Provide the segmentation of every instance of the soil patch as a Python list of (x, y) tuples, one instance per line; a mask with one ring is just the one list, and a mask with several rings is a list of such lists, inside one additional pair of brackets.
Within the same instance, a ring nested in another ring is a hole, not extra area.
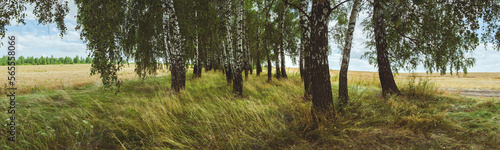
[(466, 96), (481, 97), (500, 97), (500, 90), (496, 90), (478, 89), (444, 89), (447, 91), (453, 93), (455, 93)]

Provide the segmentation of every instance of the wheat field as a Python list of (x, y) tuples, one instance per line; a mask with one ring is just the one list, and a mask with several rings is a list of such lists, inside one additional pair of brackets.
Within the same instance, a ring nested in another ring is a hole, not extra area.
[[(46, 90), (60, 89), (68, 87), (76, 87), (88, 84), (102, 84), (99, 75), (95, 75), (91, 76), (90, 73), (91, 64), (76, 64), (74, 65), (34, 65), (16, 66), (16, 73), (15, 77), (16, 79), (17, 91), (20, 93), (24, 93), (31, 92), (35, 90), (41, 90), (48, 89)], [(132, 65), (125, 65), (122, 69), (118, 74), (120, 79), (134, 79), (138, 78), (134, 71), (136, 65), (130, 64)], [(8, 83), (7, 78), (8, 74), (3, 72), (0, 76), (3, 80), (2, 87), (5, 87), (0, 90), (4, 90)], [(7, 73), (7, 66), (0, 66), (0, 70), (5, 70)], [(163, 71), (160, 75), (165, 73)]]
[[(474, 72), (464, 75), (463, 73), (450, 75), (451, 74), (441, 75), (438, 73), (429, 74), (425, 73), (399, 73), (394, 75), (396, 82), (405, 82), (409, 79), (414, 77), (418, 80), (428, 80), (436, 85), (436, 87), (444, 89), (467, 89), (490, 90), (500, 90), (500, 73), (489, 72), (485, 73), (481, 72)], [(354, 71), (348, 71), (348, 82), (351, 84), (379, 84), (378, 77), (378, 72)], [(332, 82), (338, 81), (339, 70), (330, 70), (330, 74), (332, 78)], [(287, 70), (293, 73), (297, 73), (299, 72), (298, 68), (288, 68)]]
[[(39, 90), (46, 89), (50, 90), (55, 89), (60, 89), (68, 87), (76, 87), (88, 84), (100, 84), (102, 83), (98, 75), (90, 75), (91, 64), (78, 64), (74, 65), (42, 65), (20, 66), (16, 66), (16, 81), (18, 92), (23, 93), (30, 92), (34, 90)], [(500, 73), (473, 73), (454, 75), (447, 74), (442, 76), (438, 73), (431, 74), (421, 73), (403, 73), (395, 74), (396, 83), (404, 83), (414, 77), (418, 80), (427, 80), (435, 84), (436, 87), (445, 90), (462, 90), (466, 89), (483, 90), (500, 90)], [(364, 86), (375, 86), (379, 85), (378, 72), (352, 71), (348, 72), (348, 78), (349, 84)], [(134, 73), (135, 65), (131, 64), (129, 65), (125, 65), (119, 73), (119, 79), (136, 79), (139, 77)], [(338, 82), (339, 70), (330, 70), (331, 77), (331, 81), (335, 83)], [(0, 75), (1, 79), (4, 79), (2, 91), (7, 85), (7, 72)], [(299, 72), (298, 68), (287, 68), (287, 72), (290, 74), (298, 74)], [(158, 72), (158, 76), (167, 74), (165, 70)], [(0, 66), (0, 69), (7, 71), (7, 66)]]

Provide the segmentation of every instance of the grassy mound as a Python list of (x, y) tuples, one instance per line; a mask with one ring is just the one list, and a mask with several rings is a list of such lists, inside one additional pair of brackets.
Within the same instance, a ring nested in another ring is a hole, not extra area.
[[(314, 124), (310, 116), (311, 101), (302, 100), (303, 86), (299, 75), (290, 75), (288, 80), (275, 80), (267, 84), (265, 75), (259, 77), (251, 76), (244, 84), (243, 98), (235, 98), (231, 93), (231, 86), (227, 86), (224, 76), (220, 73), (204, 73), (201, 79), (188, 79), (185, 90), (178, 94), (170, 93), (170, 77), (157, 77), (144, 80), (127, 80), (116, 96), (114, 92), (104, 91), (101, 86), (90, 85), (55, 91), (42, 91), (32, 94), (18, 96), (17, 121), (17, 143), (8, 142), (6, 127), (0, 131), (0, 149), (167, 149), (328, 149), (371, 149), (380, 148), (403, 149), (440, 149), (444, 148), (489, 149), (498, 149), (500, 144), (500, 102), (499, 98), (483, 99), (443, 95), (433, 88), (431, 82), (410, 80), (399, 85), (404, 96), (393, 96), (387, 99), (381, 97), (381, 92), (377, 85), (360, 83), (349, 86), (351, 100), (344, 113), (326, 122)], [(7, 113), (1, 113), (0, 118), (5, 125), (8, 121)], [(7, 108), (7, 97), (3, 96), (0, 107)], [(336, 99), (337, 84), (333, 83), (333, 92)]]

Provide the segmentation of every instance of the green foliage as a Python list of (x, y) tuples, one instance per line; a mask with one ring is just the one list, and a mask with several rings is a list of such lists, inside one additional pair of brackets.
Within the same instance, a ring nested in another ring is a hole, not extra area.
[(144, 78), (150, 76), (156, 75), (156, 71), (161, 68), (161, 64), (159, 61), (166, 58), (164, 33), (163, 26), (163, 11), (162, 5), (163, 1), (159, 0), (148, 1), (132, 0), (124, 7), (128, 8), (124, 15), (127, 22), (122, 25), (126, 30), (123, 34), (125, 34), (125, 37), (118, 39), (122, 44), (124, 48), (124, 54), (129, 58), (135, 60), (136, 68), (135, 70), (138, 76)]
[[(114, 86), (119, 86), (119, 82), (117, 73), (123, 65), (123, 52), (131, 48), (123, 39), (127, 39), (126, 24), (127, 23), (126, 16), (127, 5), (126, 0), (112, 0), (98, 1), (74, 0), (78, 8), (77, 21), (78, 24), (76, 28), (81, 31), (80, 37), (87, 43), (87, 48), (90, 52), (90, 57), (93, 58), (92, 62), (91, 75), (99, 74), (102, 80), (102, 82), (106, 87), (110, 88)], [(66, 60), (62, 60), (63, 63)]]
[[(473, 66), (475, 60), (471, 55), (473, 51), (481, 42), (497, 43), (492, 36), (493, 32), (498, 29), (497, 23), (498, 17), (493, 17), (494, 14), (498, 14), (499, 3), (486, 0), (470, 2), (439, 2), (435, 1), (423, 3), (416, 3), (400, 1), (389, 1), (383, 4), (391, 7), (384, 7), (386, 13), (384, 19), (386, 24), (388, 52), (392, 67), (396, 72), (400, 69), (413, 70), (420, 64), (429, 72), (437, 71), (444, 75), (448, 70), (450, 73), (462, 71), (467, 74), (467, 69)], [(375, 51), (365, 53), (364, 57), (369, 58), (370, 64), (376, 64)], [(373, 23), (369, 20), (365, 20), (363, 24), (365, 25), (365, 31), (373, 31)], [(479, 31), (481, 26), (478, 20), (485, 19), (487, 26), (482, 28), (492, 32), (483, 32)], [(368, 41), (368, 47), (374, 47), (374, 41)], [(368, 32), (369, 37), (373, 37), (372, 33)], [(482, 33), (481, 38), (478, 33)]]
[(32, 13), (36, 16), (39, 24), (57, 23), (57, 28), (61, 31), (60, 36), (62, 37), (65, 33), (67, 29), (65, 24), (64, 19), (69, 11), (68, 6), (68, 1), (63, 2), (59, 0), (2, 0), (0, 2), (0, 6), (2, 6), (0, 13), (0, 39), (4, 39), (7, 28), (6, 30), (5, 26), (11, 25), (11, 21), (15, 21), (18, 23), (25, 24), (24, 20), (26, 16), (26, 5), (33, 5), (34, 9)]

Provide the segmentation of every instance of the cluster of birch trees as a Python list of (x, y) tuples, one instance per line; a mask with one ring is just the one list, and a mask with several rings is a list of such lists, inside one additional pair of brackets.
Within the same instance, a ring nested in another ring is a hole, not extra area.
[[(278, 79), (286, 79), (285, 58), (291, 58), (293, 62), (298, 62), (301, 76), (304, 82), (304, 97), (313, 103), (312, 114), (324, 114), (331, 116), (347, 105), (349, 101), (347, 75), (354, 31), (358, 14), (363, 13), (370, 15), (361, 22), (364, 31), (368, 36), (367, 46), (372, 49), (363, 56), (377, 67), (383, 95), (400, 94), (392, 73), (400, 69), (412, 70), (421, 65), (430, 72), (436, 71), (442, 73), (463, 71), (465, 74), (475, 61), (471, 54), (475, 48), (481, 44), (493, 44), (499, 49), (500, 30), (499, 21), (499, 0), (479, 0), (475, 1), (461, 0), (298, 0), (107, 0), (94, 1), (84, 0), (74, 0), (78, 7), (77, 29), (81, 31), (81, 37), (86, 43), (93, 63), (91, 72), (101, 76), (104, 85), (111, 87), (120, 83), (116, 72), (121, 69), (124, 60), (133, 60), (136, 64), (136, 73), (143, 78), (153, 75), (167, 65), (171, 72), (172, 80), (172, 90), (177, 92), (185, 87), (186, 71), (193, 64), (193, 78), (202, 78), (202, 70), (219, 70), (226, 75), (228, 85), (232, 85), (234, 94), (238, 96), (243, 96), (243, 75), (247, 78), (256, 69), (256, 76), (261, 74), (263, 65), (267, 67), (267, 81), (273, 80), (273, 64), (275, 68), (274, 77)], [(8, 0), (0, 4), (11, 11), (0, 11), (0, 16), (8, 20), (19, 19), (22, 23), (23, 13), (22, 4), (29, 3), (40, 5), (37, 10), (41, 23), (57, 22), (62, 36), (66, 28), (62, 20), (67, 12), (67, 5), (54, 1), (21, 0), (19, 4), (14, 0)], [(328, 55), (331, 50), (328, 44), (336, 44), (342, 51), (342, 61), (339, 82), (339, 108), (334, 108), (329, 69)], [(0, 18), (0, 35), (5, 36), (5, 25), (10, 23)], [(335, 22), (335, 29), (328, 28), (330, 22)], [(329, 43), (329, 37), (333, 38), (334, 43)]]

